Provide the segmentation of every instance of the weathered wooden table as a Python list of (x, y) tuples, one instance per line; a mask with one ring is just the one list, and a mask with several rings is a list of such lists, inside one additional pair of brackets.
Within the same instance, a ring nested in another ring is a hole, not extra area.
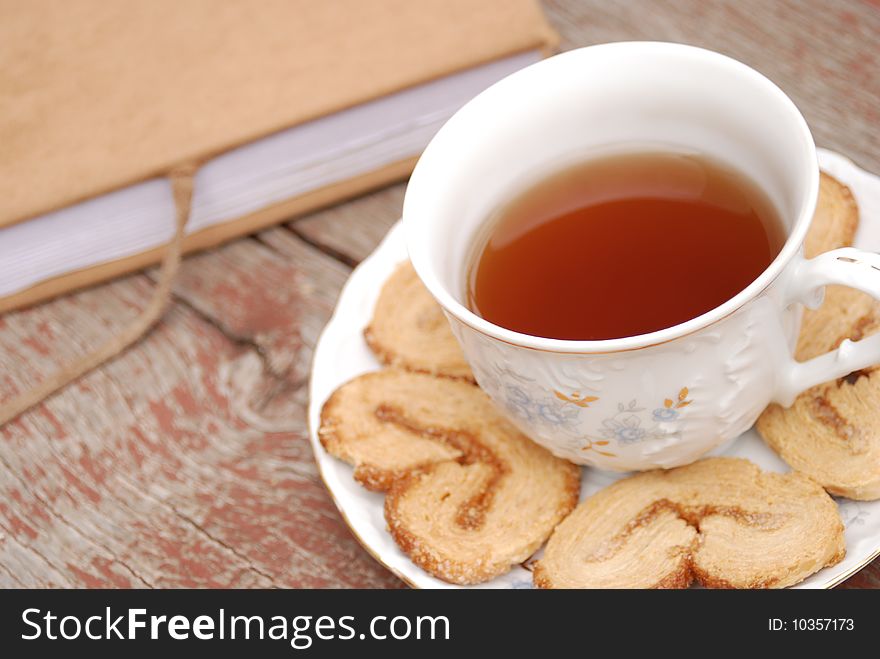
[[(349, 533), (318, 478), (307, 438), (305, 411), (311, 350), (352, 267), (365, 257), (399, 215), (404, 187), (400, 184), (185, 260), (169, 313), (155, 331), (126, 353), (0, 431), (0, 586), (167, 587), (171, 586), (400, 587), (401, 583), (371, 558)], [(551, 0), (544, 5), (566, 48), (607, 41), (645, 39), (682, 41), (722, 51), (752, 65), (780, 84), (803, 110), (819, 144), (845, 153), (865, 168), (880, 173), (880, 7), (874, 2), (650, 0), (619, 1)], [(147, 272), (0, 318), (0, 400), (30, 384), (124, 326), (149, 299), (156, 276)], [(880, 587), (880, 561), (848, 580), (849, 587)]]

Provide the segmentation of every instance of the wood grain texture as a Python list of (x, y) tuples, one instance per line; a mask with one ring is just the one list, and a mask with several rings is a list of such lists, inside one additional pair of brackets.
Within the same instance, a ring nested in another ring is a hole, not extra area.
[[(365, 553), (343, 525), (318, 476), (307, 439), (305, 412), (308, 366), (317, 332), (327, 319), (348, 268), (291, 236), (286, 257), (254, 240), (244, 240), (187, 260), (176, 288), (177, 301), (158, 328), (132, 350), (0, 431), (0, 586), (298, 586), (396, 586), (400, 583)], [(0, 353), (3, 363), (0, 397), (4, 398), (121, 327), (146, 302), (154, 284), (142, 274), (2, 318), (0, 322)]]
[[(396, 587), (401, 584), (367, 555), (345, 527), (317, 475), (305, 426), (306, 387), (313, 346), (352, 265), (366, 257), (400, 214), (404, 185), (397, 185), (186, 260), (176, 286), (174, 304), (158, 328), (127, 353), (0, 430), (0, 587), (325, 586)], [(643, 0), (548, 0), (544, 5), (566, 48), (607, 41), (645, 39), (683, 41), (725, 52), (757, 68), (781, 85), (803, 110), (819, 143), (847, 154), (862, 166), (880, 172), (880, 82), (877, 75), (880, 9), (870, 2)], [(144, 306), (154, 287), (155, 272), (147, 272), (0, 318), (0, 401), (51, 372), (56, 365), (116, 332)], [(880, 562), (849, 579), (845, 587), (880, 588)]]
[(391, 227), (400, 217), (406, 184), (398, 184), (346, 203), (321, 210), (288, 224), (288, 228), (310, 243), (348, 263), (354, 265), (369, 255)]

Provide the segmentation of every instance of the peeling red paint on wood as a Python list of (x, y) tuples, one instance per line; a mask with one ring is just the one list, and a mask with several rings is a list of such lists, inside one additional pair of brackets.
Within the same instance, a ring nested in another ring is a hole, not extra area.
[[(130, 351), (5, 428), (0, 443), (0, 534), (0, 585), (115, 587), (346, 586), (399, 586), (399, 582), (365, 554), (343, 524), (317, 475), (304, 427), (305, 385), (311, 347), (296, 328), (316, 329), (325, 323), (348, 269), (304, 245), (298, 263), (250, 240), (244, 257), (240, 242), (188, 261), (184, 266), (179, 300), (153, 332)], [(6, 373), (0, 395), (10, 396), (75, 352), (96, 344), (128, 320), (148, 300), (153, 284), (141, 274), (6, 317), (7, 329), (0, 334), (0, 349)], [(240, 269), (271, 272), (274, 278), (252, 316), (246, 308), (230, 309), (250, 298), (229, 298), (223, 286), (199, 287), (205, 273), (232, 286), (245, 280)], [(44, 338), (53, 347), (49, 354), (16, 340), (55, 320), (60, 313), (76, 338), (59, 331)], [(312, 289), (328, 289), (312, 301), (301, 295), (304, 280)], [(276, 315), (277, 325), (272, 325), (265, 310), (273, 306), (293, 309)]]

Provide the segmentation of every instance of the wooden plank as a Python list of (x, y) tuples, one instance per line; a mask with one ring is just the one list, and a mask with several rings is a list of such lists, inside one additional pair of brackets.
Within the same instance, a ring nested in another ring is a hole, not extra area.
[(311, 214), (288, 224), (288, 228), (301, 237), (317, 247), (336, 256), (350, 265), (354, 265), (369, 255), (395, 222), (400, 219), (405, 185), (397, 184), (369, 195), (354, 199), (345, 204), (331, 207)]
[(562, 50), (598, 43), (627, 40), (653, 40), (682, 42), (711, 49), (732, 56), (761, 71), (789, 94), (807, 118), (818, 145), (838, 150), (868, 169), (880, 172), (880, 133), (875, 129), (880, 121), (880, 78), (876, 73), (880, 64), (880, 12), (871, 0), (830, 1), (826, 0), (712, 0), (628, 0), (624, 2), (606, 2), (602, 0), (544, 0), (544, 6), (550, 20), (562, 36)]
[[(302, 244), (297, 262), (285, 260), (263, 244), (248, 239), (186, 261), (177, 287), (180, 298), (160, 325), (136, 347), (0, 431), (0, 584), (10, 586), (400, 586), (399, 582), (361, 549), (341, 520), (318, 477), (305, 430), (306, 379), (312, 347), (347, 271), (344, 266)], [(0, 319), (1, 399), (48, 373), (64, 359), (95, 344), (124, 325), (143, 305), (154, 288), (148, 276), (138, 275)]]

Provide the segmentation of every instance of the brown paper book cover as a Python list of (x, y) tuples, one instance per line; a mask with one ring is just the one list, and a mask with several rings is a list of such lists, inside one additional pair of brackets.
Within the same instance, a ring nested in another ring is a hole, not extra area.
[[(130, 0), (118, 3), (101, 0), (73, 0), (69, 2), (0, 0), (0, 91), (4, 100), (0, 107), (0, 232), (50, 215), (63, 230), (57, 211), (160, 177), (182, 162), (208, 163), (223, 154), (290, 129), (522, 53), (546, 53), (555, 45), (555, 36), (533, 0), (281, 0)], [(316, 173), (314, 189), (301, 186), (285, 199), (269, 195), (267, 204), (195, 229), (186, 242), (189, 249), (203, 247), (407, 175), (417, 151), (369, 169), (351, 167), (356, 174), (328, 184)], [(18, 290), (0, 290), (0, 310), (18, 306), (154, 262), (162, 251), (160, 245), (108, 261), (51, 274)]]

